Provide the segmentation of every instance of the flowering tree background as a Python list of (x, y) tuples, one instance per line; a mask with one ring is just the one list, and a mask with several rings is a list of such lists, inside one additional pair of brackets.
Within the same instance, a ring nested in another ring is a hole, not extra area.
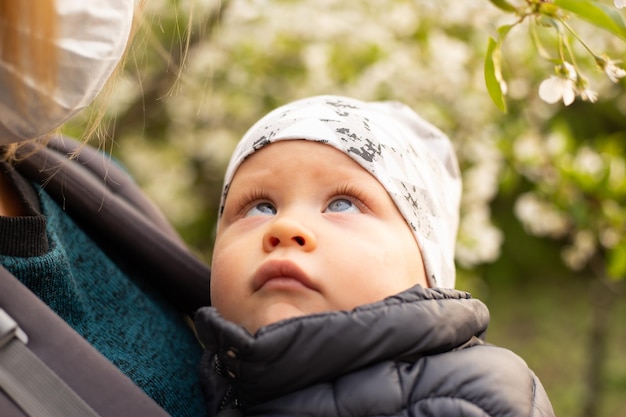
[[(231, 150), (249, 125), (272, 108), (303, 96), (328, 93), (348, 95), (367, 100), (401, 100), (450, 135), (458, 151), (464, 179), (464, 196), (456, 257), (459, 269), (458, 287), (486, 301), (492, 312), (492, 329), (487, 340), (509, 347), (525, 358), (543, 381), (559, 415), (626, 417), (626, 354), (618, 347), (626, 343), (626, 331), (619, 323), (625, 315), (623, 281), (626, 274), (626, 101), (621, 64), (626, 36), (620, 1), (564, 0), (493, 0), (489, 2), (438, 0), (300, 0), (287, 2), (275, 0), (151, 0), (146, 3), (147, 21), (109, 104), (107, 135), (115, 139), (110, 150), (123, 162), (199, 254), (209, 261), (223, 171)], [(86, 120), (77, 118), (67, 131), (79, 136)]]

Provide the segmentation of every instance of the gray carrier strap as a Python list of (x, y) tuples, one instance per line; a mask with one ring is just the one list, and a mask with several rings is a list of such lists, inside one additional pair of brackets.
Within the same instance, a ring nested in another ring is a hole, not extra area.
[[(53, 393), (53, 397), (61, 395), (59, 380), (61, 380), (96, 412), (74, 414), (60, 410), (59, 416), (142, 417), (169, 417), (168, 413), (157, 404), (142, 390), (92, 346), (0, 264), (0, 306), (19, 326), (28, 337), (27, 346), (17, 336), (24, 338), (9, 320), (5, 332), (8, 336), (0, 354), (0, 373), (4, 373), (7, 368), (13, 369), (22, 368), (16, 379), (21, 379), (20, 385), (27, 390), (22, 392), (27, 394), (26, 403), (36, 397), (45, 399), (46, 395)], [(30, 414), (3, 385), (0, 389), (0, 417), (27, 417), (38, 414)], [(16, 345), (18, 349), (27, 348), (28, 354), (34, 356), (55, 374), (58, 379), (39, 380), (40, 386), (33, 385), (27, 380), (32, 378), (28, 357), (12, 352)], [(45, 403), (46, 411), (37, 415), (49, 417), (54, 415), (48, 409), (51, 405)], [(11, 348), (6, 357), (7, 341)], [(22, 362), (18, 365), (12, 364), (13, 360)], [(53, 403), (61, 399), (52, 397)]]
[(26, 335), (17, 324), (4, 310), (0, 309), (0, 388), (30, 417), (98, 417), (97, 413), (87, 404), (42, 361), (28, 349)]

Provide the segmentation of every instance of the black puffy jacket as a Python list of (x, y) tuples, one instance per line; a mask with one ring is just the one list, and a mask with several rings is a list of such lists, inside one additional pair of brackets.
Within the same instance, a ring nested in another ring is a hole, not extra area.
[(204, 371), (210, 391), (207, 398), (218, 398), (213, 407), (216, 414), (221, 408), (223, 415), (356, 417), (361, 416), (472, 417), (476, 416), (541, 417), (554, 415), (551, 405), (540, 382), (522, 359), (508, 350), (486, 344), (481, 340), (490, 320), (486, 306), (466, 293), (454, 290), (426, 289), (417, 286), (395, 296), (346, 312), (330, 312), (286, 320), (263, 328), (253, 336), (241, 327), (225, 320), (211, 307), (201, 309), (196, 316), (196, 329), (211, 361)]

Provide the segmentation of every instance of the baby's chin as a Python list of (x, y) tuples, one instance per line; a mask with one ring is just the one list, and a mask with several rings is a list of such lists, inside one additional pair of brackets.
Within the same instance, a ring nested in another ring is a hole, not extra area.
[(263, 311), (257, 312), (256, 316), (240, 324), (253, 335), (261, 328), (280, 321), (316, 313), (321, 311), (306, 311), (296, 305), (286, 302), (278, 302), (265, 307)]

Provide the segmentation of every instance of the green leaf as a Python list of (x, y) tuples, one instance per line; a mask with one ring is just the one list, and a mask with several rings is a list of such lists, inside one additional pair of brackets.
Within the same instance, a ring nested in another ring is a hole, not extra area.
[(497, 56), (498, 44), (494, 39), (490, 37), (488, 43), (487, 51), (484, 66), (484, 74), (487, 90), (492, 100), (495, 104), (502, 112), (507, 113), (506, 104), (500, 82), (496, 76), (496, 68), (500, 66), (500, 59), (495, 56)]
[(608, 6), (593, 1), (585, 0), (554, 0), (554, 4), (576, 15), (580, 18), (589, 22), (598, 27), (606, 30), (618, 36), (622, 39), (626, 40), (626, 26), (622, 17), (618, 11)]
[(504, 11), (509, 12), (516, 12), (517, 8), (510, 4), (505, 0), (490, 0), (492, 4)]
[(503, 81), (501, 61), (501, 46), (504, 39), (509, 31), (512, 27), (512, 25), (504, 25), (498, 29), (499, 38), (497, 41), (490, 37), (488, 43), (484, 66), (484, 74), (486, 86), (492, 100), (501, 111), (505, 113), (507, 112), (506, 102), (501, 82)]

